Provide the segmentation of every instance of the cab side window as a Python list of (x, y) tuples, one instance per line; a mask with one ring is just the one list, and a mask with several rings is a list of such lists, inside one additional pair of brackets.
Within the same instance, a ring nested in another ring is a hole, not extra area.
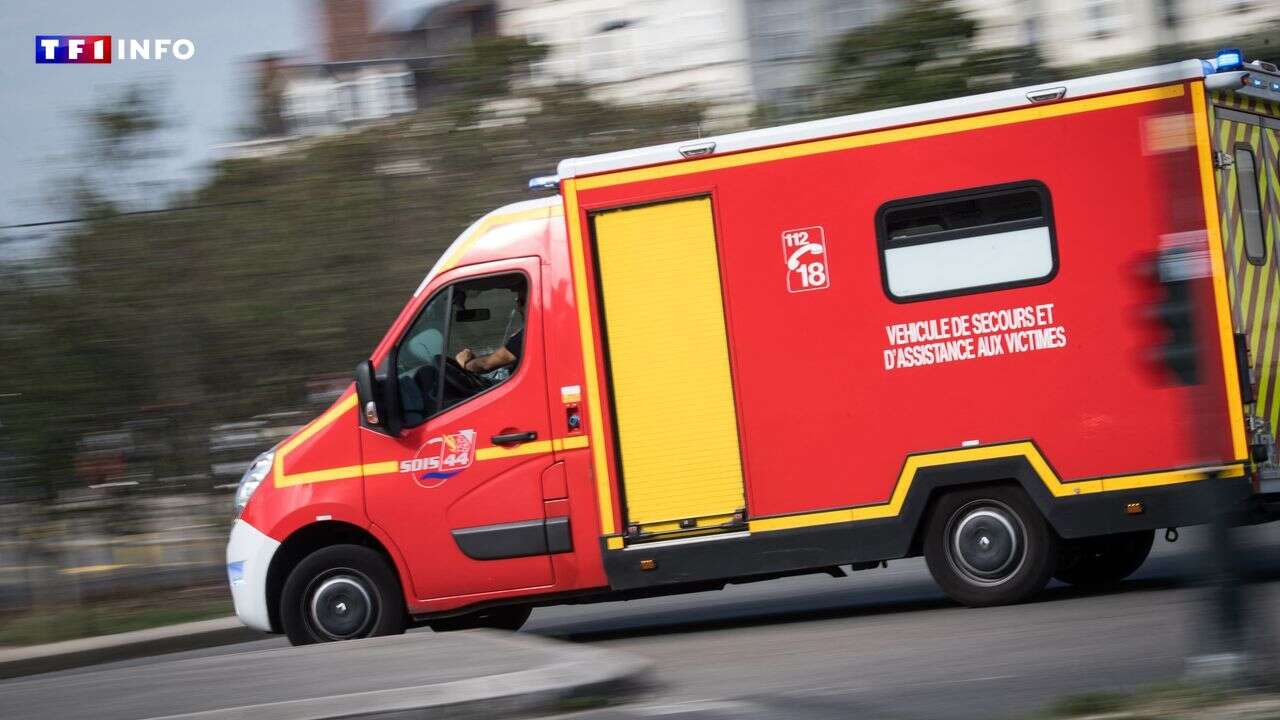
[(396, 370), (400, 389), (404, 427), (415, 427), (440, 412), (480, 394), (510, 378), (519, 366), (523, 347), (528, 282), (522, 274), (513, 273), (464, 280), (439, 289), (430, 299), (397, 348)]

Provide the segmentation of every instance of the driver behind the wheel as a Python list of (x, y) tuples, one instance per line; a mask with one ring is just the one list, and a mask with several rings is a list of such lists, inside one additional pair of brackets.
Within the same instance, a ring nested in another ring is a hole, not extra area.
[[(455, 357), (458, 364), (468, 371), (479, 374), (489, 374), (492, 379), (499, 380), (504, 378), (492, 377), (502, 370), (504, 375), (509, 375), (518, 362), (523, 350), (523, 314), (528, 292), (522, 287), (517, 290), (516, 302), (512, 309), (504, 335), (505, 342), (496, 351), (478, 357), (471, 348), (467, 347), (459, 351)], [(515, 327), (515, 331), (511, 332), (511, 327)]]

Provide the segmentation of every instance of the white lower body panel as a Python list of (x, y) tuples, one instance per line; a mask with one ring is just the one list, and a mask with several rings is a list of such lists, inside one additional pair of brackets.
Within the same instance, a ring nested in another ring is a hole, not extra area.
[(266, 579), (271, 560), (280, 544), (248, 523), (237, 519), (233, 526), (227, 548), (226, 560), (231, 591), (237, 616), (246, 626), (266, 632), (271, 632), (266, 592)]

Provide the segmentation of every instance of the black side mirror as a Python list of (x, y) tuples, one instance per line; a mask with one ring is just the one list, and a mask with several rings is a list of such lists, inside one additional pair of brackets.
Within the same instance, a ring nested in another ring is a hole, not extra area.
[(394, 437), (398, 435), (401, 428), (400, 403), (398, 380), (394, 371), (388, 372), (387, 368), (395, 368), (395, 359), (393, 353), (383, 364), (382, 370), (376, 372), (370, 360), (364, 360), (357, 365), (355, 376), (360, 423), (364, 426)]
[(387, 356), (375, 374), (375, 385), (379, 394), (380, 406), (382, 410), (382, 426), (387, 435), (394, 437), (399, 435), (403, 420), (398, 373), (396, 372), (397, 362), (397, 352), (393, 349)]
[(360, 362), (355, 369), (355, 382), (358, 400), (358, 409), (361, 424), (372, 429), (383, 429), (385, 409), (379, 399), (375, 383), (374, 370), (371, 361), (366, 359)]

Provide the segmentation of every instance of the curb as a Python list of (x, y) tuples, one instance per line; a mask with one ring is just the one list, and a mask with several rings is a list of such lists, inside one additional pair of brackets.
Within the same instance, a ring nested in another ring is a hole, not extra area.
[(268, 637), (245, 626), (235, 617), (229, 617), (160, 627), (34, 646), (0, 650), (0, 680), (108, 662), (238, 643)]
[(633, 655), (531, 636), (475, 629), (466, 634), (482, 634), (489, 639), (527, 651), (530, 647), (553, 655), (552, 661), (536, 668), (441, 683), (251, 705), (159, 717), (150, 720), (344, 720), (404, 720), (429, 716), (433, 720), (465, 720), (572, 711), (571, 703), (613, 700), (651, 686), (651, 661)]

